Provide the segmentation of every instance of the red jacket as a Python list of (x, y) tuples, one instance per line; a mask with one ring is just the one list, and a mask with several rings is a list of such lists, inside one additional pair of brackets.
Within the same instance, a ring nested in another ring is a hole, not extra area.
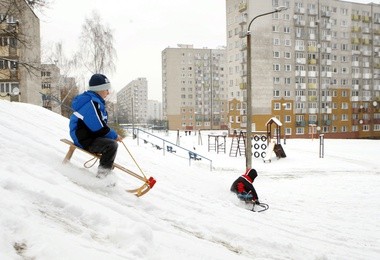
[(258, 196), (252, 183), (257, 176), (257, 174), (256, 170), (252, 169), (247, 169), (246, 173), (236, 179), (232, 185), (230, 190), (235, 193), (239, 194), (244, 192), (252, 194), (253, 198), (253, 200), (258, 200)]

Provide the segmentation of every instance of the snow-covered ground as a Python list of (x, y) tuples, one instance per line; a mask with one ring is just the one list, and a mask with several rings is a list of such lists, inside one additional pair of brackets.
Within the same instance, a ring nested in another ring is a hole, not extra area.
[[(158, 181), (153, 189), (139, 199), (123, 189), (140, 185), (137, 180), (116, 170), (117, 187), (106, 188), (106, 180), (99, 180), (93, 176), (96, 168), (85, 169), (82, 164), (91, 158), (78, 150), (68, 165), (61, 164), (68, 148), (59, 138), (68, 138), (68, 120), (43, 108), (26, 104), (0, 101), (0, 143), (2, 160), (0, 167), (0, 259), (216, 259), (380, 259), (380, 156), (380, 140), (337, 140), (325, 139), (325, 158), (319, 158), (319, 139), (289, 139), (283, 146), (287, 157), (279, 160), (272, 158), (272, 163), (265, 163), (260, 159), (253, 158), (253, 164), (259, 175), (254, 184), (261, 200), (270, 205), (270, 209), (260, 213), (252, 212), (228, 190), (235, 179), (244, 172), (245, 160), (243, 156), (229, 157), (231, 139), (227, 139), (226, 153), (208, 152), (207, 132), (203, 132), (201, 138), (197, 135), (180, 134), (180, 144), (187, 149), (192, 150), (212, 160), (213, 171), (208, 160), (192, 161), (190, 167), (187, 153), (176, 147), (177, 153), (171, 154), (155, 148), (152, 144), (163, 146), (162, 142), (152, 136), (141, 135), (138, 143), (129, 136), (124, 141), (134, 158), (147, 176), (152, 176)], [(125, 149), (121, 144), (116, 161), (135, 171), (140, 172)], [(154, 132), (170, 142), (177, 143), (177, 133), (162, 134)]]

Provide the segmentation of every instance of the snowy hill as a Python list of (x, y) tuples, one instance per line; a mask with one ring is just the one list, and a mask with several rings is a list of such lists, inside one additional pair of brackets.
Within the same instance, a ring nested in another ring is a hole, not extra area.
[[(117, 187), (110, 188), (93, 176), (97, 168), (85, 169), (82, 164), (91, 157), (77, 150), (69, 164), (61, 165), (68, 146), (58, 140), (62, 138), (70, 139), (68, 133), (68, 120), (43, 108), (27, 104), (0, 101), (0, 143), (2, 159), (0, 167), (0, 259), (222, 259), (380, 259), (380, 227), (379, 221), (380, 203), (380, 164), (379, 160), (380, 140), (325, 140), (325, 159), (318, 158), (319, 140), (288, 140), (284, 147), (287, 157), (264, 164), (262, 160), (254, 159), (253, 163), (259, 175), (255, 182), (260, 200), (269, 204), (270, 210), (260, 213), (251, 212), (229, 192), (230, 185), (244, 170), (244, 157), (228, 157), (229, 142), (226, 155), (207, 151), (207, 135), (203, 136), (203, 145), (199, 145), (199, 137), (181, 135), (181, 145), (212, 159), (214, 168), (211, 172), (207, 160), (192, 162), (190, 167), (187, 155), (163, 153), (150, 145), (127, 137), (124, 141), (146, 175), (154, 177), (157, 181), (155, 187), (140, 199), (123, 190), (139, 184), (131, 177), (116, 171)], [(136, 171), (136, 167), (124, 148), (120, 144), (116, 162)], [(176, 133), (161, 137), (175, 143)]]

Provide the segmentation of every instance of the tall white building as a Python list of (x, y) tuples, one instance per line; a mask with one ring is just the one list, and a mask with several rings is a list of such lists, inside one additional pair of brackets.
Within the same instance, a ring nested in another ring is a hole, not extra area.
[[(266, 131), (265, 123), (272, 117), (277, 117), (283, 124), (281, 135), (306, 138), (318, 130), (326, 136), (339, 138), (380, 137), (380, 4), (361, 4), (335, 0), (278, 0), (264, 1), (242, 0), (226, 0), (228, 79), (228, 89), (230, 109), (229, 122), (230, 131), (246, 129), (247, 49), (246, 35), (249, 23), (254, 19), (250, 28), (252, 42), (251, 46), (252, 104), (252, 131)], [(286, 6), (289, 10), (255, 18), (259, 15), (272, 11), (281, 6)]]
[(201, 48), (203, 49), (195, 48), (191, 45), (179, 44), (177, 48), (167, 48), (162, 51), (162, 68), (163, 114), (164, 120), (167, 120), (169, 129), (174, 130), (180, 129), (187, 130), (212, 129), (227, 129), (227, 112), (226, 73), (226, 52), (225, 48), (215, 49)]
[(147, 109), (148, 107), (147, 114), (147, 119), (148, 121), (157, 120), (162, 120), (162, 103), (156, 100), (148, 100), (148, 102)]
[(146, 123), (147, 119), (147, 113), (148, 93), (147, 95), (148, 84), (146, 78), (138, 78), (132, 81), (119, 91), (117, 93), (117, 118), (119, 123)]

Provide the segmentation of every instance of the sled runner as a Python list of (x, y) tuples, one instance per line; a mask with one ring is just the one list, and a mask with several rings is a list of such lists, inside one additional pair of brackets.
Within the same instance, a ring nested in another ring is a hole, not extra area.
[[(253, 206), (251, 210), (251, 211), (256, 212), (258, 212), (267, 211), (265, 210), (269, 209), (269, 205), (264, 203), (261, 203), (257, 204), (253, 204)], [(258, 207), (260, 208), (255, 208)]]
[[(140, 180), (145, 183), (140, 187), (135, 189), (129, 190), (126, 191), (132, 193), (139, 197), (143, 195), (149, 191), (154, 185), (157, 181), (152, 177), (147, 178), (138, 166), (143, 176), (140, 175), (116, 163), (112, 164), (115, 168), (119, 169), (123, 172), (128, 174)], [(86, 153), (94, 157), (94, 158), (89, 161), (91, 161), (96, 158), (96, 160), (100, 158), (100, 155), (91, 153), (79, 147), (78, 147), (72, 142), (66, 139), (61, 139), (62, 142), (65, 143), (69, 145), (69, 149), (63, 161), (63, 163), (65, 163), (69, 162), (75, 150), (77, 149)], [(122, 142), (124, 146), (127, 150), (129, 153), (129, 151), (123, 142)], [(134, 160), (132, 156), (131, 156), (133, 160)]]
[(265, 211), (269, 209), (269, 205), (265, 203), (261, 203), (261, 202), (258, 204), (257, 205), (254, 201), (250, 200), (242, 200), (247, 204), (253, 205), (252, 206), (252, 208), (248, 210), (255, 212), (261, 212)]

